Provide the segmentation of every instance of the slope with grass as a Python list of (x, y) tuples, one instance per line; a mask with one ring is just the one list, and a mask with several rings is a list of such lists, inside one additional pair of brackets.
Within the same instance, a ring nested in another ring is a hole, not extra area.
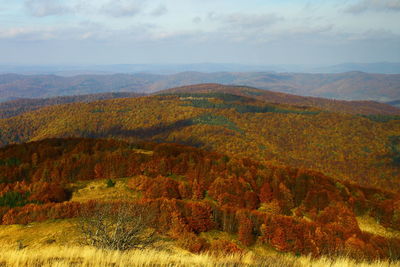
[(372, 261), (358, 261), (345, 257), (339, 257), (334, 259), (327, 257), (316, 259), (304, 256), (298, 257), (291, 255), (284, 255), (278, 254), (266, 256), (260, 256), (254, 253), (240, 254), (213, 255), (207, 254), (194, 254), (182, 251), (137, 250), (126, 252), (100, 250), (88, 247), (66, 247), (51, 246), (39, 249), (26, 249), (22, 250), (8, 249), (3, 250), (0, 256), (0, 262), (6, 266), (14, 267), (23, 266), (132, 266), (158, 266), (205, 267), (209, 266), (218, 267), (234, 266), (241, 267), (249, 266), (272, 267), (323, 267), (327, 266), (336, 267), (354, 267), (358, 266), (369, 267), (393, 267), (400, 266), (398, 262), (380, 260)]
[[(245, 251), (262, 247), (276, 251), (318, 256), (332, 254), (350, 256), (357, 259), (387, 259), (398, 260), (400, 256), (400, 241), (398, 234), (400, 227), (399, 209), (400, 195), (396, 192), (391, 192), (340, 181), (316, 172), (254, 161), (248, 158), (232, 157), (175, 144), (129, 143), (114, 140), (84, 139), (50, 139), (41, 141), (10, 146), (0, 149), (1, 170), (0, 197), (0, 212), (2, 225), (22, 224), (80, 217), (81, 211), (97, 205), (139, 205), (154, 215), (151, 224), (161, 236), (173, 241), (176, 245), (193, 252), (206, 251), (228, 253)], [(32, 236), (23, 237), (23, 232), (36, 232), (21, 226), (1, 227), (2, 240), (10, 245), (19, 240), (27, 246), (35, 243)], [(49, 230), (36, 244), (58, 242), (64, 245), (64, 234)], [(20, 232), (16, 237), (9, 234), (14, 230)], [(74, 243), (74, 229), (69, 240)], [(44, 225), (41, 231), (47, 231)]]

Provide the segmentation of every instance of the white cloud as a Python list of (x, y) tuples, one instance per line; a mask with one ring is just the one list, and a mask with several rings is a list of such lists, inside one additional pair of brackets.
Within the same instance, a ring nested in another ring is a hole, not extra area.
[(193, 23), (197, 23), (196, 24), (203, 22), (202, 21), (201, 17), (197, 16), (192, 19)]
[(72, 10), (70, 7), (57, 0), (25, 0), (24, 5), (29, 14), (36, 17), (42, 17), (67, 14), (71, 12)]
[(21, 42), (38, 41), (82, 41), (112, 43), (138, 41), (142, 42), (151, 40), (153, 35), (152, 30), (155, 26), (147, 24), (141, 24), (134, 26), (124, 28), (119, 30), (111, 29), (105, 25), (88, 21), (84, 21), (76, 25), (66, 25), (62, 27), (58, 26), (52, 26), (32, 27), (28, 26), (24, 27), (15, 27), (3, 29), (0, 28), (0, 40), (8, 40)]
[(209, 19), (222, 22), (226, 26), (235, 29), (249, 29), (258, 30), (259, 28), (263, 28), (268, 27), (280, 21), (284, 20), (283, 18), (275, 14), (271, 13), (258, 14), (238, 13), (234, 13), (227, 15), (218, 15), (214, 13), (210, 13), (208, 16)]
[(164, 15), (168, 12), (168, 10), (165, 5), (160, 4), (157, 8), (154, 9), (151, 13), (152, 16), (158, 16), (156, 17)]
[(385, 11), (400, 12), (400, 0), (360, 0), (359, 2), (351, 5), (346, 8), (345, 11), (349, 13), (357, 14), (362, 13), (368, 11)]
[(393, 32), (381, 29), (370, 29), (361, 33), (346, 34), (346, 39), (350, 41), (362, 41), (366, 42), (371, 41), (384, 41), (395, 40), (399, 41), (400, 40), (400, 36), (393, 33)]
[(142, 12), (143, 6), (145, 1), (135, 0), (131, 1), (123, 0), (112, 0), (107, 3), (101, 7), (101, 12), (104, 14), (114, 17), (131, 17), (136, 15)]

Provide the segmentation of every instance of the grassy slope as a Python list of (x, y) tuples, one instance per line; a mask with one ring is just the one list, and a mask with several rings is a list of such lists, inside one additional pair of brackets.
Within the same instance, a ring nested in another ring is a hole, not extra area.
[(21, 250), (11, 249), (4, 249), (0, 255), (0, 262), (10, 267), (19, 266), (263, 266), (284, 267), (288, 266), (299, 267), (323, 267), (327, 266), (336, 267), (368, 266), (373, 267), (382, 267), (389, 266), (393, 267), (400, 266), (399, 263), (386, 261), (364, 262), (356, 262), (347, 258), (337, 258), (333, 260), (328, 258), (313, 259), (304, 256), (300, 257), (296, 257), (291, 255), (276, 255), (265, 257), (261, 257), (252, 252), (241, 255), (213, 255), (203, 254), (197, 255), (186, 252), (150, 250), (136, 250), (125, 252), (96, 250), (88, 247), (66, 247), (51, 246), (41, 249), (25, 249)]
[[(146, 250), (122, 252), (97, 250), (93, 248), (80, 246), (80, 236), (75, 227), (76, 220), (72, 219), (66, 220), (57, 220), (21, 225), (0, 226), (0, 264), (5, 263), (9, 266), (68, 266), (75, 264), (86, 266), (143, 266), (147, 265), (168, 266), (297, 266), (301, 267), (310, 266), (400, 266), (398, 262), (390, 263), (386, 261), (357, 263), (347, 258), (336, 258), (332, 260), (328, 258), (312, 259), (306, 256), (297, 257), (289, 253), (279, 253), (267, 246), (255, 245), (242, 255), (224, 255), (192, 254), (177, 247), (170, 241), (164, 241), (160, 250)], [(105, 197), (114, 200), (138, 197), (135, 193), (127, 189), (126, 184), (127, 178), (117, 179), (115, 187), (107, 188), (105, 180), (100, 180), (76, 184), (72, 200), (77, 201), (86, 201)], [(361, 228), (367, 231), (381, 234), (385, 236), (400, 236), (399, 232), (387, 230), (369, 218), (358, 218)], [(217, 231), (211, 231), (206, 233), (202, 233), (202, 237), (209, 239), (224, 239), (236, 241), (236, 237)]]

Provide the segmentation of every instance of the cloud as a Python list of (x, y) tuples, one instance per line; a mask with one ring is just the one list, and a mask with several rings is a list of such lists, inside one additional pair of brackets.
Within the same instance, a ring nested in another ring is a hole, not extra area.
[(272, 13), (262, 14), (256, 14), (236, 13), (225, 15), (219, 16), (212, 13), (208, 17), (213, 20), (218, 20), (224, 23), (228, 27), (235, 29), (252, 29), (256, 30), (267, 27), (280, 21), (284, 19)]
[(30, 40), (28, 41), (50, 40), (56, 38), (56, 37), (55, 33), (58, 32), (54, 29), (46, 28), (39, 30), (28, 27), (13, 27), (15, 28), (3, 29), (5, 30), (0, 30), (0, 39), (5, 40), (11, 40), (16, 41), (21, 40), (25, 41)]
[(155, 26), (150, 24), (139, 24), (135, 26), (126, 27), (125, 29), (115, 30), (109, 28), (104, 24), (89, 22), (91, 21), (84, 21), (76, 25), (65, 25), (64, 27), (54, 26), (30, 27), (32, 26), (20, 27), (13, 27), (4, 29), (0, 28), (0, 40), (9, 41), (13, 41), (22, 43), (33, 42), (43, 42), (60, 41), (64, 42), (69, 41), (82, 41), (98, 43), (112, 43), (141, 42), (152, 40), (153, 36), (152, 30), (153, 30)]
[(197, 16), (192, 19), (193, 23), (197, 24), (202, 22), (202, 21), (201, 17)]
[(357, 14), (369, 11), (392, 12), (400, 12), (400, 0), (361, 0), (357, 3), (349, 6), (345, 9), (345, 12), (350, 13)]
[(387, 41), (398, 41), (400, 40), (400, 36), (390, 31), (385, 30), (381, 29), (370, 29), (368, 30), (360, 33), (352, 34), (346, 34), (345, 37), (348, 41), (360, 41), (367, 42), (374, 41), (378, 42)]
[(145, 1), (135, 0), (131, 1), (125, 0), (112, 0), (107, 3), (100, 8), (101, 12), (106, 15), (118, 18), (119, 17), (132, 17), (138, 14), (142, 11), (143, 5)]
[(71, 8), (61, 3), (60, 1), (56, 0), (25, 0), (24, 5), (29, 14), (36, 17), (43, 17), (57, 15), (61, 15), (66, 14), (71, 12), (72, 10)]
[(151, 12), (151, 15), (154, 16), (158, 17), (164, 15), (168, 12), (168, 10), (165, 5), (160, 4), (160, 5)]

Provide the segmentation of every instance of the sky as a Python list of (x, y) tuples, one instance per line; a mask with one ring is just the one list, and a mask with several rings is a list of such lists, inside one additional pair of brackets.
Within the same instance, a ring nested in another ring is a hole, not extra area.
[(374, 62), (400, 62), (400, 0), (207, 0), (0, 0), (0, 64), (34, 64), (38, 65), (59, 64), (173, 64), (212, 63), (230, 63), (259, 65), (280, 64), (337, 64), (347, 62), (367, 63)]

